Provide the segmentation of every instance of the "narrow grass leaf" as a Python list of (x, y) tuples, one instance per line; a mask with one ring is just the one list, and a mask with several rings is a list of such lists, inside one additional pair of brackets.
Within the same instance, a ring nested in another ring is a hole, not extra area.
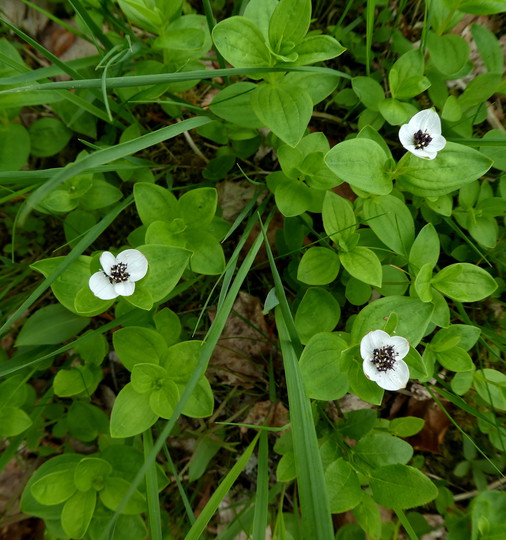
[(303, 523), (306, 537), (316, 540), (327, 540), (333, 537), (333, 529), (323, 470), (310, 403), (305, 394), (298, 361), (284, 317), (279, 305), (275, 310), (275, 316), (280, 342), (286, 379), (292, 428), (295, 463)]
[(265, 539), (268, 520), (269, 488), (268, 442), (266, 431), (262, 431), (260, 437), (258, 456), (257, 483), (254, 511), (253, 527), (252, 540), (263, 540)]
[(225, 497), (232, 486), (240, 474), (244, 469), (251, 456), (260, 434), (257, 434), (253, 440), (223, 480), (211, 497), (186, 536), (184, 540), (197, 540), (204, 531), (205, 528), (218, 508), (219, 505)]
[[(160, 503), (158, 495), (158, 486), (156, 465), (156, 461), (151, 461), (146, 473), (146, 495), (148, 510), (149, 531), (150, 533), (149, 538), (152, 540), (162, 540), (162, 529), (160, 509)], [(153, 439), (151, 430), (149, 429), (143, 433), (144, 453), (145, 458), (148, 456), (153, 446)]]

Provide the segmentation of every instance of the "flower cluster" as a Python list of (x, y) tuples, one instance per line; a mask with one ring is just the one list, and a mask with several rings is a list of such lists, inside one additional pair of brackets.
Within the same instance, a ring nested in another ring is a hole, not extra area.
[(94, 295), (103, 300), (108, 300), (113, 299), (119, 296), (129, 296), (133, 294), (135, 289), (135, 282), (141, 279), (146, 275), (148, 268), (148, 262), (145, 256), (139, 251), (135, 249), (128, 249), (118, 254), (116, 258), (112, 253), (105, 251), (100, 257), (100, 261), (102, 269), (91, 276), (89, 280), (89, 286)]
[(435, 111), (431, 109), (427, 109), (416, 113), (410, 120), (408, 124), (402, 125), (399, 131), (399, 138), (404, 148), (416, 156), (422, 158), (431, 160), (435, 158), (438, 151), (442, 150), (446, 144), (446, 140), (441, 134), (441, 122), (439, 117)]
[(367, 378), (375, 382), (381, 387), (387, 390), (398, 390), (405, 387), (409, 379), (409, 368), (403, 359), (409, 352), (409, 343), (404, 337), (398, 336), (391, 336), (382, 330), (374, 330), (365, 335), (361, 340), (360, 351), (363, 361), (363, 370)]

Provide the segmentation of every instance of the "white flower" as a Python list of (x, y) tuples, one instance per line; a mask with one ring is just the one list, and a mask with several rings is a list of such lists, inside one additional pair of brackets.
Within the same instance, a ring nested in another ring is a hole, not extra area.
[(435, 158), (438, 151), (442, 150), (446, 144), (446, 140), (441, 134), (441, 122), (437, 113), (432, 109), (426, 109), (415, 114), (410, 120), (408, 124), (402, 125), (399, 131), (399, 138), (404, 148), (416, 156), (422, 158), (431, 160)]
[(363, 370), (367, 378), (373, 381), (386, 390), (398, 390), (405, 387), (409, 379), (409, 369), (403, 359), (408, 353), (410, 348), (409, 343), (404, 337), (398, 336), (391, 336), (382, 330), (374, 330), (365, 335), (361, 341), (360, 348), (360, 352), (363, 359)]
[(139, 251), (135, 249), (128, 249), (123, 251), (116, 257), (111, 253), (107, 251), (100, 256), (100, 261), (102, 269), (91, 276), (89, 280), (89, 286), (94, 295), (103, 300), (108, 300), (113, 299), (119, 296), (129, 296), (133, 294), (135, 289), (135, 282), (141, 279), (146, 275), (148, 268), (148, 262), (145, 256)]

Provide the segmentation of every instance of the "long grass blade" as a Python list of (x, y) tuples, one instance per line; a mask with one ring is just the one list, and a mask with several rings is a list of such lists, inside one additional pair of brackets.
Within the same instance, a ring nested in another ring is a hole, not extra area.
[[(294, 67), (277, 67), (231, 68), (211, 70), (200, 70), (185, 72), (155, 74), (151, 75), (141, 75), (107, 78), (107, 88), (120, 88), (151, 85), (207, 79), (237, 75), (247, 75), (251, 73), (292, 72), (301, 72), (320, 73), (348, 79), (352, 79), (350, 75), (340, 71), (328, 68), (315, 66), (298, 66)], [(100, 88), (102, 83), (100, 78), (94, 79), (85, 79), (44, 83), (13, 88), (0, 91), (0, 95), (33, 91), (87, 88)], [(10, 78), (4, 78), (0, 84), (5, 85), (11, 84)]]
[(297, 356), (291, 341), (281, 308), (275, 307), (275, 317), (279, 335), (287, 386), (293, 440), (295, 463), (303, 521), (306, 538), (317, 540), (327, 540), (333, 538), (333, 529), (323, 470), (310, 403), (304, 392)]
[(268, 448), (268, 442), (267, 437), (268, 435), (266, 431), (262, 431), (260, 436), (258, 456), (257, 484), (255, 501), (255, 505), (252, 536), (253, 540), (265, 540), (268, 519), (269, 489)]
[[(151, 461), (146, 473), (146, 492), (148, 509), (149, 535), (150, 540), (162, 540), (162, 529), (160, 509), (160, 503), (158, 495), (158, 485), (156, 465), (156, 461)], [(153, 439), (151, 430), (149, 429), (143, 433), (144, 453), (145, 458), (148, 456), (153, 446)]]

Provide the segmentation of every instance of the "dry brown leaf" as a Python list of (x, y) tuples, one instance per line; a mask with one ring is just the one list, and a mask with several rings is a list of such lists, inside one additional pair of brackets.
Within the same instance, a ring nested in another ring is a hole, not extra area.
[(255, 186), (246, 180), (234, 181), (228, 179), (217, 184), (218, 198), (219, 205), (222, 210), (222, 216), (224, 220), (231, 221), (235, 219), (254, 195), (255, 191)]
[[(273, 348), (267, 337), (269, 333), (262, 310), (261, 301), (257, 298), (242, 291), (235, 301), (232, 312), (227, 321), (221, 337), (213, 353), (207, 375), (213, 380), (220, 380), (232, 386), (241, 386), (249, 388), (255, 383), (264, 379), (264, 359), (273, 352)], [(217, 311), (213, 308), (210, 312), (210, 317), (213, 321)]]

